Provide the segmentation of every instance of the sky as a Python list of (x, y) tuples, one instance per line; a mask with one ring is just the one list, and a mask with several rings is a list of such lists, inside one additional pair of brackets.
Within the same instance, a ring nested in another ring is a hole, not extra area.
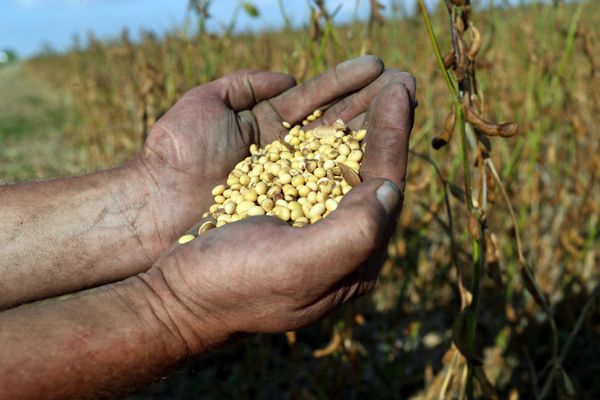
[[(134, 39), (141, 29), (160, 33), (182, 24), (186, 17), (188, 0), (0, 0), (0, 50), (7, 48), (15, 50), (20, 57), (26, 57), (37, 53), (46, 44), (59, 51), (67, 50), (72, 44), (75, 33), (84, 39), (90, 31), (100, 38), (116, 38), (123, 28), (128, 28)], [(252, 29), (256, 30), (281, 26), (281, 16), (277, 0), (252, 0), (260, 12), (260, 18), (253, 19), (241, 12), (237, 25), (240, 30)], [(239, 0), (213, 0), (210, 9), (212, 17), (209, 21), (208, 30), (217, 31), (229, 21)], [(349, 20), (353, 17), (355, 8), (358, 1), (358, 16), (368, 16), (368, 0), (329, 0), (325, 1), (332, 10), (341, 5), (341, 9), (336, 18), (340, 22)], [(288, 14), (299, 25), (308, 21), (308, 0), (282, 0)], [(411, 3), (415, 0), (395, 0), (399, 2)], [(386, 0), (379, 0), (386, 4), (391, 2)]]
[[(188, 0), (0, 0), (0, 49), (7, 48), (14, 49), (21, 57), (31, 55), (40, 50), (44, 43), (59, 51), (67, 49), (73, 42), (73, 35), (77, 34), (84, 39), (89, 31), (102, 38), (117, 37), (123, 28), (128, 27), (133, 37), (142, 29), (159, 33), (182, 24), (186, 17)], [(240, 29), (276, 28), (281, 22), (278, 0), (253, 0), (260, 12), (260, 18), (253, 19), (241, 12), (236, 26)], [(209, 21), (209, 29), (218, 30), (229, 21), (238, 0), (213, 0), (210, 10), (212, 17)], [(290, 17), (306, 20), (308, 9), (304, 0), (283, 0)], [(344, 2), (340, 18), (351, 18), (355, 0), (329, 0), (333, 6)], [(362, 0), (363, 16), (367, 10), (367, 0)]]

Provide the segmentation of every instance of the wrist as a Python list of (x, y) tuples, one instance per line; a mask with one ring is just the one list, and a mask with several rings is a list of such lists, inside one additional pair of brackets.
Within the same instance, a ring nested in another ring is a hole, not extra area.
[(104, 171), (107, 202), (110, 206), (104, 216), (105, 222), (113, 226), (123, 227), (127, 230), (129, 238), (124, 244), (129, 254), (144, 263), (145, 269), (140, 269), (135, 273), (147, 270), (156, 259), (177, 237), (177, 233), (168, 230), (161, 214), (162, 210), (160, 206), (160, 195), (153, 184), (139, 164), (134, 160), (114, 169)]
[(210, 310), (193, 301), (178, 286), (160, 267), (155, 266), (147, 272), (132, 277), (132, 284), (137, 287), (136, 291), (143, 300), (138, 307), (140, 313), (146, 315), (145, 319), (158, 328), (164, 343), (172, 347), (172, 352), (180, 357), (195, 357), (214, 349), (233, 340), (236, 335), (223, 324), (212, 316)]
[(203, 210), (201, 204), (203, 195), (210, 194), (211, 186), (195, 176), (176, 170), (155, 156), (146, 152), (142, 152), (124, 168), (130, 169), (130, 174), (138, 181), (146, 195), (145, 199), (151, 212), (152, 222), (155, 229), (159, 234), (161, 240), (159, 254), (177, 239), (182, 233), (199, 220)]

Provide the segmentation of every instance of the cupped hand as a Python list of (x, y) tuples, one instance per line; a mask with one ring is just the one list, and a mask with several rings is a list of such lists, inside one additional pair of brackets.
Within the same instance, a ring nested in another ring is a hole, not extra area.
[(319, 123), (330, 123), (339, 117), (357, 127), (363, 123), (368, 105), (388, 81), (395, 79), (403, 80), (409, 86), (414, 83), (408, 75), (392, 70), (385, 71), (381, 60), (373, 56), (366, 56), (342, 63), (324, 74), (297, 86), (293, 78), (285, 74), (244, 70), (191, 90), (157, 122), (150, 132), (142, 151), (132, 165), (139, 169), (150, 194), (149, 198), (155, 217), (154, 225), (161, 240), (159, 252), (163, 250), (185, 230), (193, 224), (212, 202), (210, 190), (213, 186), (224, 181), (237, 162), (247, 156), (250, 143), (265, 145), (286, 131), (281, 122), (299, 123), (307, 115), (319, 107), (329, 106)]
[[(410, 133), (414, 108), (414, 81), (406, 74), (394, 72), (383, 86), (378, 88), (372, 102), (365, 96), (363, 107), (370, 103), (367, 115), (355, 114), (368, 128), (366, 149), (361, 174), (365, 182), (349, 191), (335, 211), (317, 223), (300, 228), (293, 228), (274, 217), (253, 217), (211, 230), (186, 245), (173, 245), (144, 276), (151, 286), (164, 288), (156, 291), (164, 298), (177, 299), (167, 308), (180, 333), (193, 351), (218, 343), (220, 339), (239, 333), (276, 332), (291, 330), (307, 325), (321, 318), (348, 300), (363, 294), (374, 286), (385, 254), (385, 249), (396, 225), (402, 205)], [(325, 118), (334, 118), (349, 108), (338, 104), (330, 109)]]

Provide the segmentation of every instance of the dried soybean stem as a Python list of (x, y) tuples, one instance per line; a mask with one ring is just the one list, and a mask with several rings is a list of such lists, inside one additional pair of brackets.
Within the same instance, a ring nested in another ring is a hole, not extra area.
[(543, 399), (547, 397), (554, 381), (558, 373), (562, 371), (562, 364), (572, 344), (575, 337), (581, 328), (586, 317), (595, 301), (600, 295), (600, 285), (598, 285), (591, 294), (577, 320), (575, 325), (568, 338), (559, 356), (557, 356), (558, 352), (558, 335), (556, 325), (554, 320), (551, 316), (549, 319), (551, 326), (553, 338), (552, 359), (552, 366), (553, 366), (538, 398)]
[(456, 106), (456, 122), (460, 132), (461, 142), (462, 159), (465, 191), (465, 201), (469, 212), (473, 212), (472, 191), (472, 183), (469, 157), (465, 123), (463, 105), (459, 103)]
[(448, 230), (450, 238), (451, 255), (452, 263), (454, 264), (457, 274), (457, 280), (461, 302), (461, 310), (464, 310), (468, 306), (469, 302), (467, 289), (465, 287), (463, 281), (463, 273), (459, 263), (454, 235), (454, 226), (453, 219), (448, 192), (448, 183), (443, 176), (438, 166), (429, 156), (422, 154), (410, 149), (409, 152), (417, 157), (421, 158), (430, 164), (431, 164), (442, 184), (444, 195), (444, 201), (448, 219)]
[(486, 158), (484, 162), (492, 174), (498, 185), (505, 200), (513, 225), (517, 247), (517, 252), (520, 263), (524, 265), (527, 264), (523, 253), (521, 238), (517, 220), (512, 204), (504, 186), (498, 174), (494, 164), (490, 158)]
[(429, 16), (424, 0), (418, 0), (419, 4), (427, 31), (429, 37), (438, 63), (448, 86), (456, 100), (458, 93), (453, 81), (449, 74), (444, 65), (444, 61), (440, 51), (438, 42), (435, 34), (433, 30)]
[[(549, 321), (551, 329), (551, 356), (552, 368), (546, 381), (538, 398), (542, 399), (546, 397), (550, 391), (551, 385), (561, 367), (563, 358), (558, 356), (558, 334), (555, 320), (551, 309), (548, 304), (543, 304), (542, 307)], [(516, 217), (511, 203), (503, 184), (491, 159), (485, 159), (485, 164), (489, 169), (497, 183), (507, 204), (513, 225), (516, 239), (518, 258), (522, 268), (529, 268), (526, 260), (523, 254), (520, 234)], [(531, 283), (536, 291), (542, 293), (535, 278), (531, 278)]]
[(545, 398), (548, 394), (556, 377), (557, 372), (559, 372), (560, 364), (557, 356), (558, 350), (558, 337), (556, 325), (554, 320), (551, 316), (549, 318), (552, 334), (552, 366), (553, 366), (538, 398), (541, 400)]
[(581, 328), (586, 317), (595, 301), (600, 297), (600, 284), (597, 285), (588, 299), (574, 327), (567, 340), (560, 353), (559, 359), (559, 363), (562, 364), (569, 350), (573, 343), (575, 337), (578, 333)]
[[(466, 315), (467, 333), (467, 350), (469, 354), (473, 354), (477, 322), (477, 317), (479, 306), (480, 292), (480, 288), (482, 272), (485, 267), (485, 221), (480, 217), (478, 227), (479, 233), (478, 238), (474, 238), (473, 243), (473, 253), (472, 257), (474, 272), (472, 290), (472, 302), (469, 310)], [(473, 395), (474, 367), (472, 362), (467, 359), (467, 395), (470, 399), (474, 398)]]

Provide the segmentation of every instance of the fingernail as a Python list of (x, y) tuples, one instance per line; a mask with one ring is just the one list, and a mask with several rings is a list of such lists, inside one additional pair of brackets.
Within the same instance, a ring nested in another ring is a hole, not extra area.
[(398, 187), (392, 182), (386, 179), (376, 191), (376, 196), (378, 200), (382, 205), (388, 214), (390, 214), (394, 211), (397, 206), (400, 199), (400, 191)]

